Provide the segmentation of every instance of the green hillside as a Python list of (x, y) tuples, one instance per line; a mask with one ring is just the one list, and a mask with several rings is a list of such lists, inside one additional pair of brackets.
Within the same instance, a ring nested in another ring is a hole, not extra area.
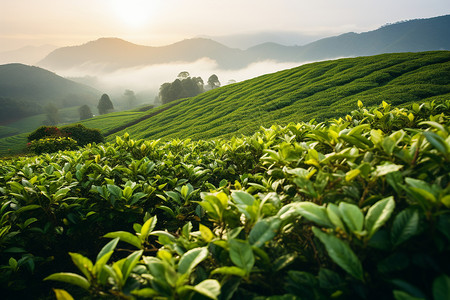
[(119, 136), (127, 131), (133, 138), (164, 139), (189, 137), (195, 139), (254, 133), (261, 125), (266, 127), (276, 124), (285, 124), (292, 122), (307, 121), (314, 118), (321, 121), (342, 116), (354, 109), (357, 101), (361, 100), (366, 106), (378, 105), (384, 100), (395, 106), (428, 100), (450, 98), (450, 51), (433, 52), (388, 54), (313, 63), (219, 88), (192, 98), (182, 101), (163, 112), (118, 132)]
[[(400, 106), (413, 102), (450, 99), (450, 51), (436, 51), (434, 52), (388, 54), (366, 57), (351, 58), (320, 62), (305, 65), (215, 89), (192, 98), (179, 100), (144, 112), (123, 112), (100, 116), (82, 122), (85, 126), (99, 129), (112, 141), (116, 135), (123, 135), (126, 131), (134, 138), (157, 139), (185, 138), (200, 139), (253, 133), (262, 126), (268, 127), (274, 124), (282, 125), (291, 122), (309, 121), (314, 118), (319, 121), (323, 121), (344, 116), (354, 109), (359, 99), (368, 107), (378, 105), (384, 100), (394, 106)], [(14, 144), (20, 140), (22, 145), (26, 143), (25, 134), (20, 137), (11, 137), (0, 139), (0, 154), (4, 154), (7, 149), (17, 150), (19, 146)]]

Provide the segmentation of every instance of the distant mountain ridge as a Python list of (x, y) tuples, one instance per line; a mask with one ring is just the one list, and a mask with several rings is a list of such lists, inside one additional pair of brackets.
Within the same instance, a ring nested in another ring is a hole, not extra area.
[(32, 65), (41, 60), (47, 55), (54, 50), (58, 48), (58, 47), (51, 45), (43, 45), (41, 46), (27, 46), (17, 49), (8, 51), (0, 52), (0, 64), (15, 63), (20, 63)]
[(167, 46), (155, 47), (138, 45), (116, 38), (103, 38), (78, 46), (67, 47), (56, 49), (37, 64), (49, 70), (65, 70), (85, 66), (95, 66), (104, 71), (113, 71), (119, 69), (150, 65), (180, 62), (193, 62), (203, 58), (207, 58), (216, 61), (220, 69), (237, 69), (245, 67), (252, 63), (264, 60), (270, 60), (280, 62), (304, 62), (344, 57), (365, 56), (385, 53), (404, 52), (416, 52), (438, 50), (450, 50), (450, 15), (426, 19), (419, 19), (387, 25), (373, 31), (358, 33), (347, 33), (337, 36), (326, 38), (301, 46), (283, 46), (279, 44), (269, 42), (258, 45), (245, 50), (230, 48), (213, 40), (202, 38), (188, 39)]

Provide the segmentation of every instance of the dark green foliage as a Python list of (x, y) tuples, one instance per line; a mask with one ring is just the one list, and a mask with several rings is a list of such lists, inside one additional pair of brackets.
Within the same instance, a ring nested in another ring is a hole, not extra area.
[(45, 137), (54, 136), (62, 136), (62, 135), (59, 129), (55, 126), (41, 126), (33, 132), (28, 135), (27, 138), (29, 142), (34, 141), (32, 140), (37, 140), (41, 139)]
[(90, 87), (68, 80), (42, 68), (14, 63), (0, 66), (0, 88), (1, 92), (0, 99), (0, 117), (2, 121), (18, 119), (28, 116), (39, 114), (44, 112), (44, 106), (49, 102), (53, 103), (60, 108), (78, 106), (87, 103), (94, 104), (101, 93)]
[(97, 129), (86, 128), (83, 124), (76, 124), (74, 125), (66, 126), (59, 128), (52, 126), (42, 126), (30, 134), (28, 136), (28, 141), (38, 140), (47, 137), (69, 137), (73, 139), (77, 142), (79, 146), (83, 146), (89, 143), (100, 143), (104, 142), (104, 138), (100, 131)]
[(49, 153), (58, 152), (56, 151), (74, 150), (78, 148), (77, 141), (69, 137), (56, 137), (52, 136), (52, 137), (43, 138), (38, 140), (34, 140), (27, 144), (28, 150), (36, 154)]
[(113, 103), (111, 101), (108, 95), (107, 94), (103, 94), (101, 97), (97, 106), (100, 115), (101, 115), (112, 112), (114, 109)]
[(178, 77), (174, 82), (170, 83), (165, 83), (161, 85), (160, 90), (159, 96), (163, 104), (165, 104), (181, 98), (192, 97), (204, 92), (203, 81), (201, 77), (195, 77), (191, 78), (187, 72), (181, 72)]
[(209, 90), (217, 88), (221, 86), (220, 82), (217, 76), (218, 75), (212, 74), (208, 79), (207, 84), (208, 90)]
[(450, 118), (448, 101), (442, 104), (431, 103), (415, 104), (410, 109), (394, 108), (385, 102), (371, 109), (365, 109), (362, 104), (343, 119), (330, 120), (327, 124), (314, 121), (262, 128), (252, 136), (207, 140), (132, 140), (127, 133), (112, 143), (88, 146), (77, 151), (0, 160), (0, 288), (21, 297), (32, 291), (36, 298), (48, 296), (51, 286), (68, 289), (75, 296), (137, 298), (144, 297), (182, 299), (207, 297), (211, 299), (391, 299), (443, 299), (449, 290), (450, 212), (449, 184), (450, 180)]
[(84, 105), (79, 108), (80, 121), (81, 120), (83, 120), (88, 119), (93, 117), (93, 115), (89, 106), (88, 105)]
[(88, 128), (81, 124), (72, 125), (61, 127), (61, 131), (64, 135), (72, 138), (77, 141), (80, 146), (86, 145), (90, 143), (100, 143), (104, 142), (104, 137), (98, 129)]
[(0, 97), (0, 107), (2, 108), (0, 111), (0, 119), (4, 122), (12, 121), (29, 116), (39, 114), (43, 112), (43, 109), (41, 105), (32, 101), (18, 100), (7, 98)]

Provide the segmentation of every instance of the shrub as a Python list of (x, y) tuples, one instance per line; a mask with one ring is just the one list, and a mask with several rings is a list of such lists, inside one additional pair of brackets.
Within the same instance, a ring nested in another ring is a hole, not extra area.
[(65, 126), (60, 129), (54, 126), (42, 126), (37, 129), (28, 136), (28, 141), (40, 140), (46, 137), (69, 137), (75, 140), (79, 146), (84, 146), (90, 143), (100, 143), (104, 142), (104, 137), (98, 129), (87, 128), (81, 124), (74, 124), (76, 125)]
[(40, 127), (30, 134), (27, 136), (29, 142), (30, 142), (34, 140), (39, 140), (46, 137), (53, 136), (61, 136), (61, 131), (55, 126), (42, 126)]
[(68, 136), (72, 138), (77, 141), (79, 146), (83, 146), (92, 143), (104, 143), (104, 138), (100, 131), (101, 130), (96, 129), (88, 128), (81, 124), (77, 124), (70, 126), (62, 127), (61, 132), (65, 135), (63, 136)]
[(69, 137), (49, 137), (41, 139), (37, 140), (34, 140), (28, 143), (28, 148), (32, 151), (37, 154), (48, 153), (56, 152), (62, 150), (77, 150), (77, 141)]

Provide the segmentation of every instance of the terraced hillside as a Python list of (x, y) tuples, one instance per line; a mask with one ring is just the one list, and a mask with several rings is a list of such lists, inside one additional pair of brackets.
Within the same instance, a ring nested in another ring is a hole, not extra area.
[(264, 76), (216, 89), (193, 98), (182, 100), (167, 110), (117, 132), (119, 136), (127, 131), (132, 137), (152, 139), (165, 138), (182, 138), (189, 137), (195, 139), (241, 134), (251, 134), (261, 126), (267, 127), (276, 124), (285, 124), (289, 122), (307, 121), (314, 118), (322, 121), (343, 116), (355, 108), (356, 103), (359, 99), (367, 106), (376, 105), (384, 101), (396, 106), (427, 100), (450, 98), (450, 51), (445, 51), (433, 52), (391, 54), (318, 62)]
[[(379, 105), (383, 100), (397, 107), (413, 102), (450, 99), (450, 51), (436, 51), (433, 52), (389, 54), (319, 62), (305, 65), (295, 68), (261, 76), (253, 79), (216, 89), (192, 98), (184, 99), (141, 113), (132, 113), (129, 117), (125, 113), (106, 115), (82, 122), (89, 127), (98, 128), (111, 140), (127, 132), (134, 138), (156, 139), (185, 138), (199, 139), (253, 133), (261, 126), (269, 127), (274, 124), (284, 124), (291, 122), (309, 121), (314, 118), (321, 121), (342, 116), (355, 109), (357, 101), (361, 100), (365, 106)], [(0, 154), (4, 154), (5, 149), (16, 149), (19, 142), (26, 143), (25, 134), (20, 137), (11, 137), (0, 140)]]

